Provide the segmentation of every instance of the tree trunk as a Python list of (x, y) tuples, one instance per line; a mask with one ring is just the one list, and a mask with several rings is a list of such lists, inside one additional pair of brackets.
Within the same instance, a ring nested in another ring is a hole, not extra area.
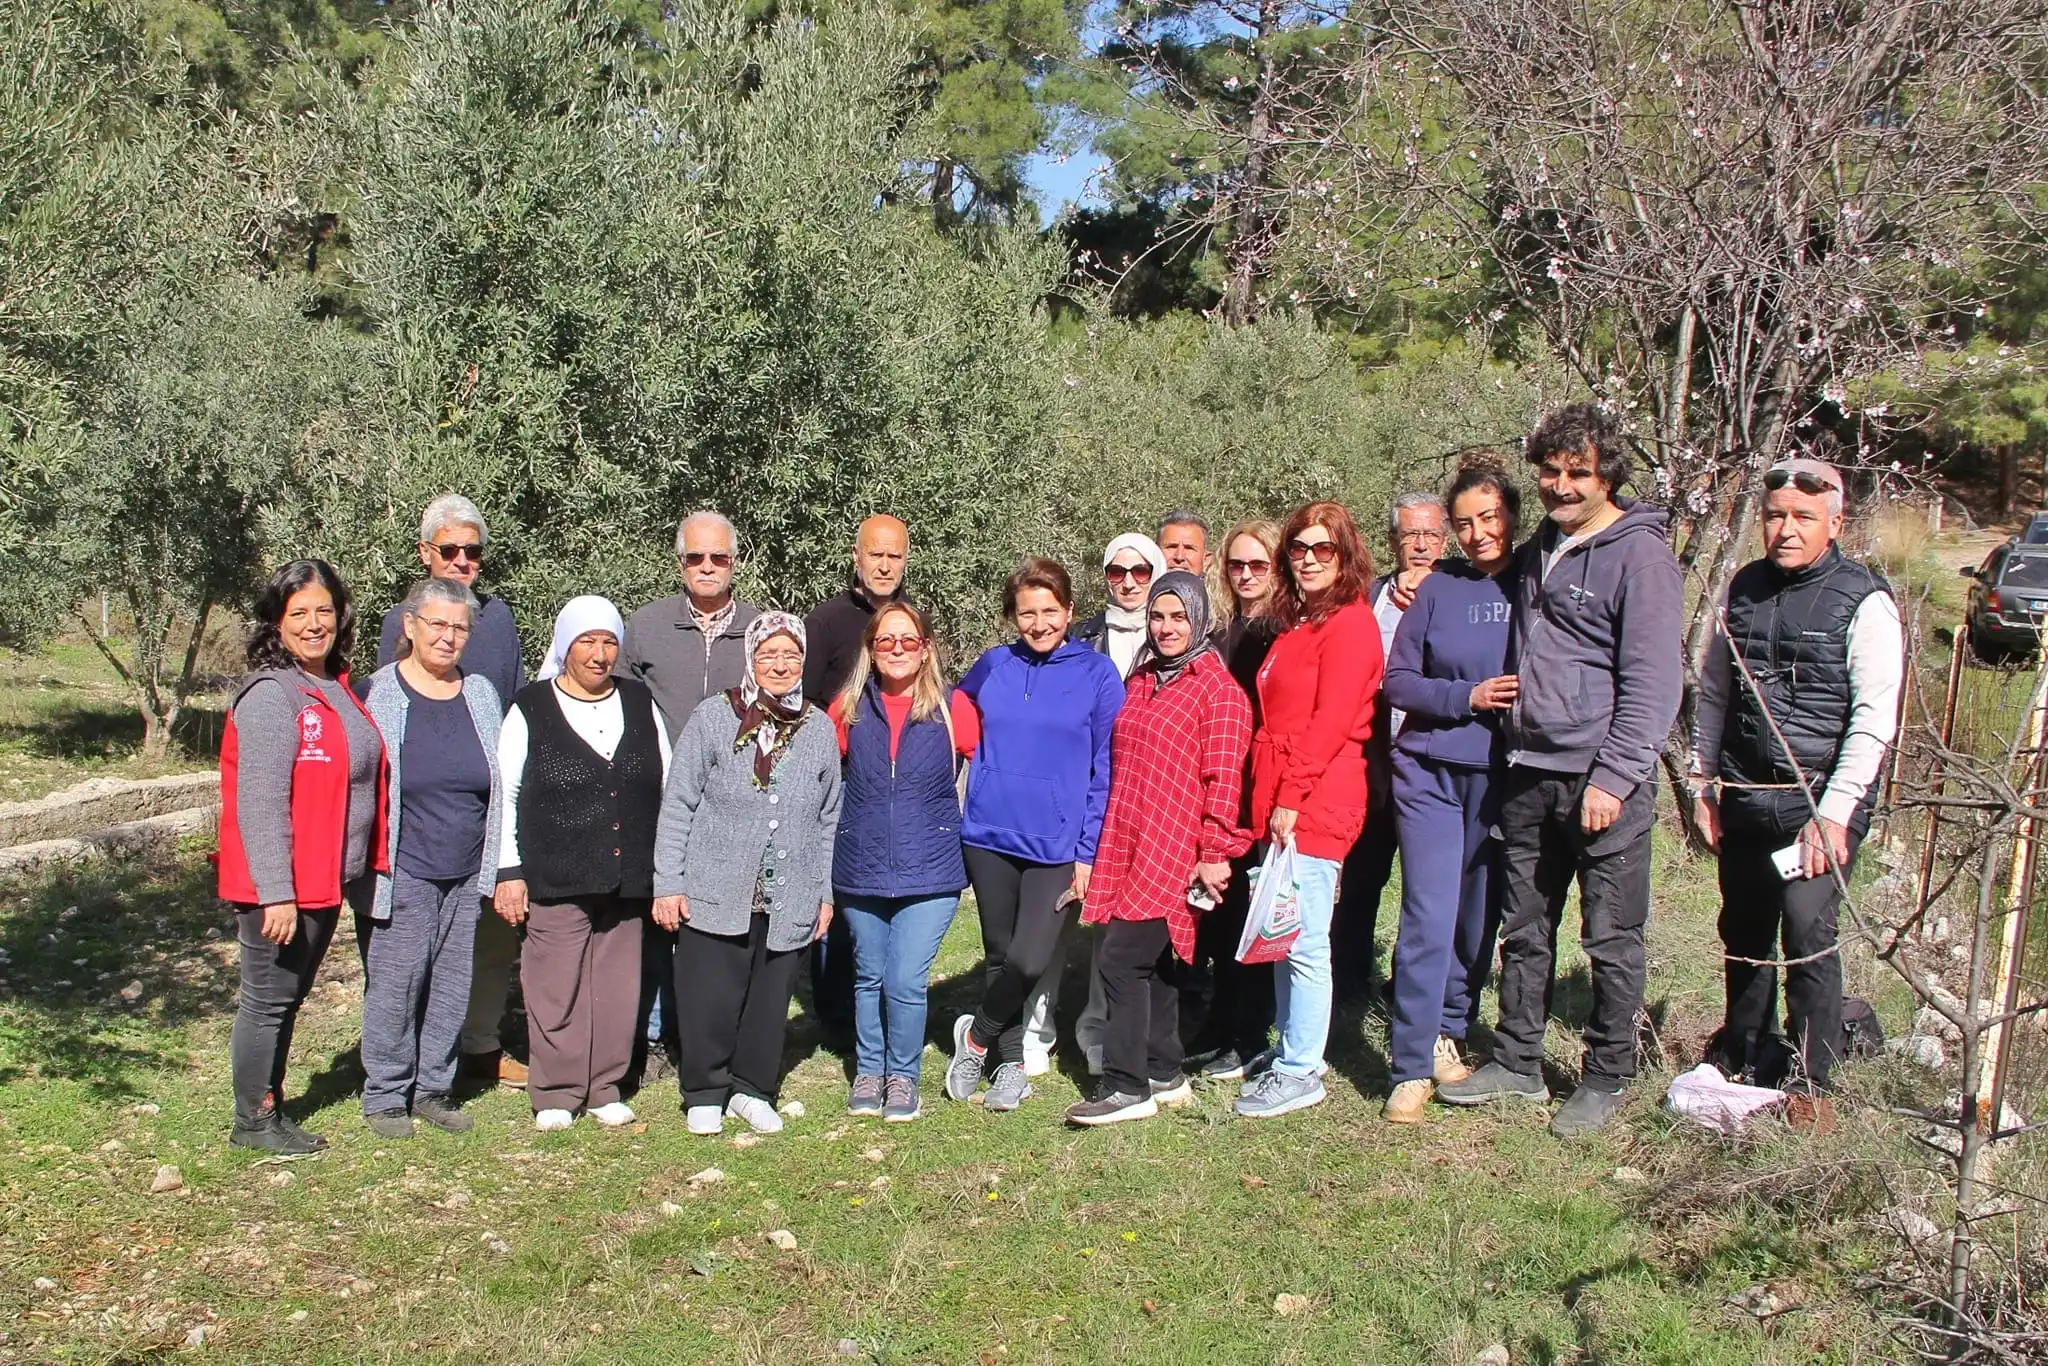
[(1261, 0), (1258, 22), (1252, 36), (1258, 69), (1257, 86), (1253, 98), (1246, 156), (1231, 213), (1231, 234), (1226, 249), (1227, 273), (1223, 312), (1227, 323), (1235, 327), (1252, 321), (1257, 316), (1256, 285), (1268, 249), (1271, 230), (1270, 215), (1263, 201), (1270, 172), (1270, 144), (1274, 123), (1273, 110), (1278, 98), (1275, 61), (1270, 43), (1281, 23), (1279, 0)]
[(957, 178), (957, 165), (949, 159), (942, 157), (935, 163), (932, 185), (932, 213), (935, 226), (942, 231), (948, 230), (955, 225), (957, 217), (953, 202)]
[(2002, 519), (2012, 518), (2018, 503), (2020, 469), (2017, 443), (2007, 443), (1999, 448), (2000, 482), (1999, 514)]

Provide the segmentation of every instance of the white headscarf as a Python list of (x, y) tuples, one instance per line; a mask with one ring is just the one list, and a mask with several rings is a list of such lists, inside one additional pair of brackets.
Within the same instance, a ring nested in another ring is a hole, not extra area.
[(607, 599), (598, 595), (581, 595), (570, 600), (561, 610), (556, 620), (549, 650), (535, 678), (544, 681), (562, 674), (570, 646), (583, 634), (595, 631), (607, 631), (623, 644), (624, 623), (616, 607)]
[[(1145, 642), (1146, 612), (1145, 607), (1123, 608), (1111, 597), (1105, 608), (1104, 619), (1107, 630), (1108, 653), (1121, 675), (1128, 677)], [(1140, 533), (1124, 533), (1113, 539), (1104, 551), (1102, 564), (1106, 570), (1124, 551), (1137, 551), (1153, 571), (1146, 592), (1165, 575), (1167, 568), (1163, 552), (1153, 539)]]

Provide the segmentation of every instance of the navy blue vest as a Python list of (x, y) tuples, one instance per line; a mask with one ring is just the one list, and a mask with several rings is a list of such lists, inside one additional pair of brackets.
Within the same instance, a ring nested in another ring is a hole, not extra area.
[(889, 724), (880, 704), (878, 688), (871, 683), (860, 699), (855, 722), (848, 729), (849, 739), (833, 865), (834, 891), (843, 897), (920, 898), (957, 893), (968, 884), (960, 841), (961, 812), (957, 796), (952, 736), (943, 718), (907, 722), (894, 764), (889, 757)]

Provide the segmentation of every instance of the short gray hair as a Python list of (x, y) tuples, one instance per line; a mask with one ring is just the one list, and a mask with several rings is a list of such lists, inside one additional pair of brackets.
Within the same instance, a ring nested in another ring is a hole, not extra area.
[(416, 617), (431, 603), (445, 603), (463, 608), (469, 614), (472, 624), (479, 609), (479, 600), (473, 591), (464, 584), (448, 580), (430, 577), (415, 581), (402, 603), (403, 615)]
[(1211, 536), (1211, 528), (1207, 519), (1200, 513), (1191, 509), (1181, 508), (1170, 511), (1160, 519), (1155, 539), (1161, 538), (1169, 526), (1194, 526), (1200, 529), (1206, 541)]
[(1389, 534), (1391, 538), (1398, 538), (1400, 531), (1400, 515), (1402, 511), (1425, 508), (1435, 511), (1441, 517), (1445, 512), (1443, 503), (1437, 494), (1421, 491), (1411, 491), (1395, 496), (1389, 514)]
[(422, 515), (419, 537), (421, 542), (432, 543), (436, 533), (446, 527), (453, 525), (473, 526), (477, 531), (482, 544), (489, 544), (489, 535), (485, 519), (476, 505), (465, 497), (451, 492), (440, 495), (428, 504)]
[(685, 516), (678, 524), (675, 539), (675, 553), (679, 556), (684, 553), (685, 533), (691, 525), (701, 523), (711, 523), (722, 529), (727, 536), (729, 549), (737, 558), (738, 538), (736, 530), (728, 518), (715, 510), (700, 509)]

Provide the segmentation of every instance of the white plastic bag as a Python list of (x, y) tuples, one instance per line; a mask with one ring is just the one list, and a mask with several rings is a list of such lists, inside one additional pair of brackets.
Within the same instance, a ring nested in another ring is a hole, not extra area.
[(1739, 1132), (1752, 1115), (1784, 1104), (1788, 1098), (1786, 1093), (1777, 1089), (1745, 1085), (1728, 1081), (1712, 1063), (1703, 1063), (1674, 1079), (1667, 1094), (1666, 1105), (1674, 1112), (1692, 1121), (1730, 1136)]
[(1269, 844), (1261, 867), (1253, 875), (1250, 907), (1236, 953), (1237, 961), (1248, 964), (1276, 962), (1286, 958), (1301, 929), (1297, 856), (1292, 841)]

